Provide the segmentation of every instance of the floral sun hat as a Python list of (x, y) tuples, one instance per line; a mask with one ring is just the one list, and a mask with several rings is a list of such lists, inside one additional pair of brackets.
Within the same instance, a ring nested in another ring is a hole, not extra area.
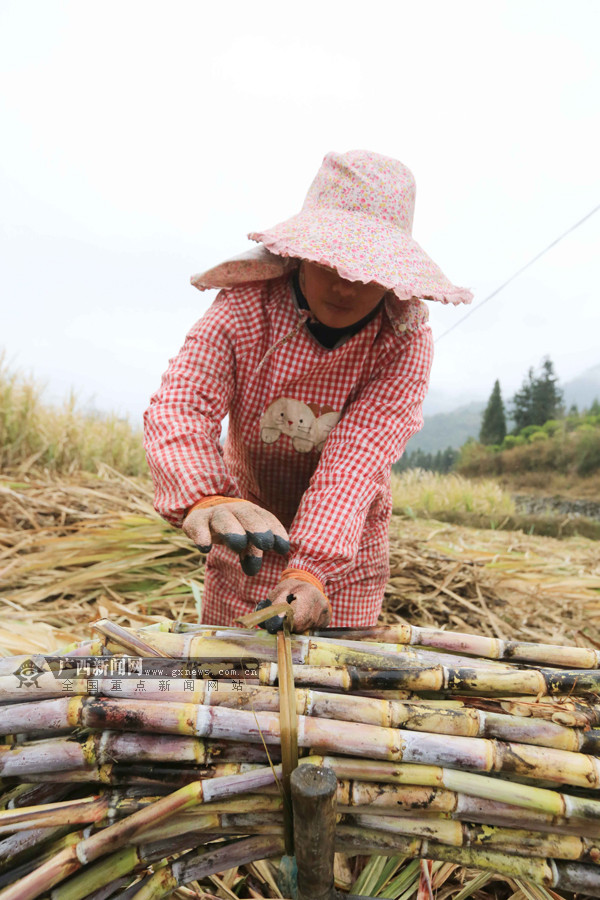
[(398, 161), (369, 151), (356, 150), (342, 154), (331, 152), (326, 155), (299, 213), (268, 230), (250, 233), (248, 237), (264, 246), (229, 260), (192, 279), (192, 284), (201, 289), (233, 286), (240, 283), (277, 277), (294, 267), (300, 258), (334, 268), (344, 279), (366, 283), (376, 282), (395, 294), (400, 300), (427, 299), (455, 304), (472, 302), (472, 294), (468, 289), (454, 286), (411, 236), (416, 189), (414, 177), (408, 168)]

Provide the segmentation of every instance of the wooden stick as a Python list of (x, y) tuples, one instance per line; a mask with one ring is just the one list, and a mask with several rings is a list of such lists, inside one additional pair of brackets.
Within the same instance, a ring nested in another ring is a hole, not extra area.
[(333, 900), (334, 890), (334, 875), (333, 870), (334, 856), (337, 778), (331, 769), (310, 765), (305, 765), (294, 770), (291, 777), (291, 783), (294, 818), (294, 841), (298, 871), (298, 900)]

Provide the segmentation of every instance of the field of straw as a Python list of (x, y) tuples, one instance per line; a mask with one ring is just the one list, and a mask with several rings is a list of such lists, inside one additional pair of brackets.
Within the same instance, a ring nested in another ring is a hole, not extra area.
[[(0, 654), (55, 648), (88, 635), (88, 622), (106, 614), (123, 625), (155, 622), (165, 617), (197, 621), (201, 607), (203, 572), (200, 556), (184, 535), (164, 522), (153, 512), (151, 488), (148, 479), (127, 477), (104, 465), (97, 474), (0, 480)], [(404, 617), (414, 624), (430, 624), (503, 637), (600, 647), (600, 543), (576, 536), (561, 540), (498, 530), (477, 530), (406, 515), (394, 515), (390, 531), (391, 572), (383, 615), (385, 622)]]

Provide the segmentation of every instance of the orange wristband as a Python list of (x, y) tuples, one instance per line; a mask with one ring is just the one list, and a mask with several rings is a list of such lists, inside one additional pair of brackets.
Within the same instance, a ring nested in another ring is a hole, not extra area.
[(201, 499), (194, 503), (186, 512), (186, 516), (195, 509), (211, 507), (224, 503), (243, 502), (241, 498), (234, 498), (217, 495), (213, 495)]
[(305, 570), (294, 568), (287, 568), (280, 574), (280, 581), (289, 578), (297, 578), (313, 585), (327, 598), (326, 592), (322, 583), (318, 578)]

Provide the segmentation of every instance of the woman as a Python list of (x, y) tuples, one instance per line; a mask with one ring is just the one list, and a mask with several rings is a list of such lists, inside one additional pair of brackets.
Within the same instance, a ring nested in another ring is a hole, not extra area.
[[(427, 390), (432, 357), (432, 339), (423, 298), (454, 304), (471, 301), (470, 291), (454, 287), (411, 236), (415, 191), (413, 175), (399, 161), (367, 151), (327, 154), (299, 214), (269, 230), (249, 235), (264, 246), (191, 279), (198, 288), (223, 288), (204, 317), (192, 328), (180, 353), (171, 362), (145, 416), (145, 447), (156, 490), (155, 508), (208, 554), (202, 616), (204, 623), (229, 625), (264, 599), (292, 602), (295, 631), (332, 623), (336, 626), (371, 626), (377, 622), (389, 573), (388, 532), (391, 508), (390, 465), (400, 457), (410, 437), (422, 427), (421, 407)], [(219, 443), (221, 421), (229, 413), (229, 429), (223, 450)]]

